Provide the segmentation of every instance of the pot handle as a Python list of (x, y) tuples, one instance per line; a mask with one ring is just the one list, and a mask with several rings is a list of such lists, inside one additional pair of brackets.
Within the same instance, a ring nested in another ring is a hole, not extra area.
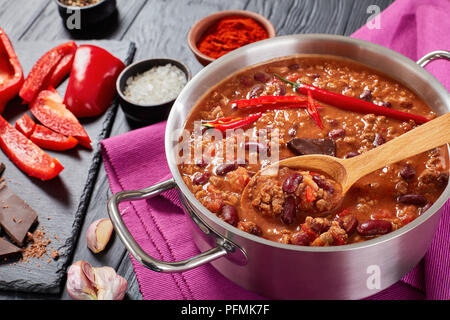
[(445, 59), (450, 60), (450, 53), (449, 51), (441, 50), (437, 50), (439, 51), (434, 51), (427, 54), (420, 59), (416, 62), (419, 66), (424, 67), (430, 62), (436, 59)]
[(196, 256), (185, 260), (174, 262), (167, 262), (158, 260), (148, 255), (139, 245), (134, 239), (125, 224), (119, 211), (118, 203), (128, 200), (139, 200), (151, 198), (163, 192), (176, 187), (174, 179), (170, 179), (144, 189), (137, 190), (123, 191), (117, 193), (110, 198), (108, 202), (108, 212), (115, 230), (128, 251), (131, 253), (136, 260), (153, 271), (169, 273), (186, 271), (210, 262), (224, 256), (228, 253), (227, 249), (219, 244), (215, 247)]

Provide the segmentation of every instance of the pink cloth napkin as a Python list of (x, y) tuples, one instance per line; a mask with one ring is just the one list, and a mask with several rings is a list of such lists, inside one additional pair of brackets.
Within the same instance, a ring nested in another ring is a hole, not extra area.
[[(364, 27), (354, 34), (355, 37), (375, 42), (392, 48), (415, 60), (431, 50), (450, 48), (450, 39), (444, 35), (442, 30), (450, 30), (450, 20), (445, 16), (450, 3), (446, 1), (416, 1), (398, 0), (381, 14), (381, 30), (369, 30)], [(199, 253), (193, 242), (191, 234), (177, 194), (173, 189), (152, 199), (126, 203), (121, 206), (124, 221), (136, 240), (146, 252), (158, 259), (170, 261), (185, 259)], [(171, 177), (166, 161), (164, 147), (164, 138), (165, 122), (157, 124), (102, 141), (102, 153), (112, 192), (143, 188)], [(259, 299), (263, 298), (241, 288), (225, 278), (211, 266), (207, 265), (179, 274), (164, 274), (151, 271), (141, 265), (131, 257), (141, 291), (144, 299)], [(450, 203), (448, 202), (435, 237), (430, 248), (423, 261), (399, 282), (370, 298), (375, 299), (450, 299)], [(449, 82), (445, 76), (444, 67), (440, 68), (437, 61), (428, 69), (449, 88)]]

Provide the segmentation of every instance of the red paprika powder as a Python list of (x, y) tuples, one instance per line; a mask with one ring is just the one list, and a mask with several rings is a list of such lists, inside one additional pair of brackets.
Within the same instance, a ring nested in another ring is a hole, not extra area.
[(200, 52), (212, 58), (218, 58), (231, 51), (248, 44), (268, 38), (268, 32), (258, 22), (251, 18), (240, 16), (229, 16), (221, 19), (208, 28), (198, 41), (197, 46)]

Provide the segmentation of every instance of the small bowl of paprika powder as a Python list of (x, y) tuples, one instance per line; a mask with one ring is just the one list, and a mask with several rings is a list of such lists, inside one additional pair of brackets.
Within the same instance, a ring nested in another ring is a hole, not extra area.
[(268, 19), (254, 12), (243, 10), (230, 10), (215, 13), (205, 17), (194, 24), (190, 30), (188, 36), (188, 43), (191, 50), (199, 62), (205, 66), (229, 52), (251, 43), (269, 38), (276, 37), (276, 32), (274, 26)]

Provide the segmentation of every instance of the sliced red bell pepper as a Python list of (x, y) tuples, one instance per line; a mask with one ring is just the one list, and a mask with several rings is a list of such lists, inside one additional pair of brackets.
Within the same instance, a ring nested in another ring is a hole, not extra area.
[(49, 90), (41, 91), (33, 102), (29, 105), (31, 113), (45, 126), (53, 130), (54, 131), (66, 136), (71, 136), (78, 140), (82, 146), (91, 149), (91, 141), (88, 135), (78, 120), (64, 105), (62, 98), (54, 88), (50, 87)]
[(71, 136), (66, 136), (59, 133), (53, 131), (41, 125), (37, 124), (34, 131), (30, 137), (30, 140), (40, 147), (44, 149), (50, 150), (61, 151), (68, 150), (74, 148), (78, 144), (78, 140)]
[(38, 178), (42, 180), (48, 180), (56, 177), (64, 168), (57, 159), (51, 157), (21, 133), (12, 126), (0, 115), (0, 147), (16, 166), (30, 176)]
[(24, 80), (23, 73), (21, 66), (13, 47), (8, 37), (2, 28), (0, 28), (0, 114), (2, 113), (7, 102), (17, 95)]
[(68, 109), (77, 117), (90, 117), (97, 116), (105, 112), (110, 106), (116, 94), (116, 81), (120, 73), (125, 67), (124, 63), (120, 60), (112, 55), (107, 51), (99, 47), (91, 45), (81, 45), (77, 49), (71, 71), (68, 85), (64, 99), (64, 102)]
[(259, 113), (253, 114), (245, 118), (236, 117), (238, 118), (236, 118), (228, 117), (216, 119), (216, 120), (203, 123), (203, 127), (204, 126), (211, 128), (214, 128), (220, 131), (224, 132), (227, 130), (235, 129), (243, 127), (251, 124), (255, 122), (263, 115), (260, 111)]
[(50, 86), (57, 86), (68, 73), (70, 71), (73, 60), (73, 56), (77, 47), (75, 42), (71, 41), (60, 45), (52, 49), (43, 55), (35, 64), (26, 78), (20, 90), (19, 95), (24, 101), (28, 103), (32, 102), (39, 92), (46, 89)]
[(325, 128), (324, 127), (321, 120), (320, 115), (318, 111), (311, 93), (311, 91), (308, 91), (307, 94), (307, 101), (308, 101), (306, 110), (311, 117), (316, 123), (319, 127), (321, 129)]
[(384, 107), (356, 98), (329, 91), (310, 85), (296, 83), (283, 78), (277, 74), (275, 74), (276, 77), (292, 86), (296, 90), (305, 95), (310, 91), (316, 100), (320, 101), (341, 109), (361, 113), (372, 113), (378, 115), (384, 115), (384, 116), (404, 121), (414, 120), (417, 124), (421, 124), (430, 120), (421, 116)]
[(36, 124), (31, 118), (28, 114), (25, 113), (20, 119), (16, 121), (15, 128), (27, 137), (29, 138), (33, 132), (35, 128)]

